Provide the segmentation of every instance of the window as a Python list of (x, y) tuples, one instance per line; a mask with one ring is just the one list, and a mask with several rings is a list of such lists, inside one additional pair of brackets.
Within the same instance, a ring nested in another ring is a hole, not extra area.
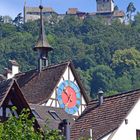
[(0, 116), (3, 116), (3, 107), (0, 107)]
[(51, 116), (56, 120), (59, 121), (61, 121), (60, 117), (58, 115), (55, 111), (48, 111)]
[(136, 132), (137, 140), (140, 140), (140, 130), (136, 130)]
[(38, 113), (33, 109), (32, 108), (32, 112), (34, 116), (38, 119), (42, 119)]
[(6, 117), (10, 117), (12, 114), (11, 110), (8, 108), (6, 108)]

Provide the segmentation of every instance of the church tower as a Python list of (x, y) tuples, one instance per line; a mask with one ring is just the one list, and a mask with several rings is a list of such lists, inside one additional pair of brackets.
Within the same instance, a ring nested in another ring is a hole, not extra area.
[(43, 6), (40, 5), (39, 7), (40, 11), (40, 32), (38, 40), (34, 48), (34, 51), (38, 51), (38, 70), (40, 71), (48, 66), (48, 52), (53, 50), (53, 49), (49, 44), (46, 37), (44, 28), (43, 15)]
[(114, 12), (114, 0), (96, 0), (97, 6), (97, 13), (110, 13)]

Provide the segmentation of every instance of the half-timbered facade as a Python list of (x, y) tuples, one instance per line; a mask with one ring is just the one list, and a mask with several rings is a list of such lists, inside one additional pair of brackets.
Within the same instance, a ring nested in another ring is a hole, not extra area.
[[(5, 80), (1, 82), (0, 83), (0, 120), (3, 121), (7, 119), (10, 115), (14, 115), (14, 116), (18, 117), (18, 116), (24, 108), (26, 108), (30, 109), (30, 108), (23, 95), (20, 89), (15, 80), (9, 79), (11, 80)], [(13, 106), (17, 108), (18, 109), (14, 110), (12, 108)]]
[(77, 88), (76, 95), (76, 99), (80, 100), (75, 102), (76, 105), (78, 103), (77, 107), (73, 108), (76, 111), (70, 110), (65, 111), (70, 114), (72, 114), (78, 116), (83, 112), (89, 100), (87, 96), (79, 78), (71, 61), (66, 62), (62, 63), (55, 65), (50, 65), (46, 68), (39, 72), (36, 70), (29, 71), (25, 73), (21, 73), (15, 76), (23, 92), (25, 97), (29, 103), (38, 104), (45, 106), (47, 106), (59, 108), (64, 108), (65, 110), (65, 107), (62, 107), (61, 102), (64, 100), (59, 98), (62, 98), (58, 95), (60, 90), (59, 89), (60, 85), (62, 85), (65, 81), (69, 81), (73, 87), (73, 88)]

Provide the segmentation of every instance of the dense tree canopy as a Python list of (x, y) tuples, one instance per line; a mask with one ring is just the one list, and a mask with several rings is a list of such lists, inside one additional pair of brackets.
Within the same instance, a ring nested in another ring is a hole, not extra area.
[[(86, 19), (82, 20), (75, 16), (67, 16), (62, 20), (58, 21), (56, 16), (51, 19), (54, 22), (45, 22), (45, 28), (47, 37), (49, 42), (54, 49), (54, 52), (50, 53), (49, 56), (51, 63), (58, 63), (72, 58), (76, 68), (81, 75), (81, 79), (91, 96), (94, 97), (97, 93), (98, 89), (102, 88), (106, 95), (110, 95), (119, 92), (136, 88), (140, 88), (140, 71), (139, 73), (140, 65), (140, 13), (137, 13), (135, 16), (133, 21), (126, 25), (121, 23), (117, 20), (112, 21), (111, 25), (107, 25), (106, 19), (99, 17), (87, 17)], [(8, 63), (8, 59), (15, 59), (19, 62), (21, 71), (29, 70), (35, 68), (37, 63), (37, 56), (32, 49), (35, 44), (38, 37), (39, 31), (39, 21), (29, 22), (19, 26), (16, 23), (16, 25), (0, 22), (0, 71), (2, 72), (4, 67), (7, 67)]]

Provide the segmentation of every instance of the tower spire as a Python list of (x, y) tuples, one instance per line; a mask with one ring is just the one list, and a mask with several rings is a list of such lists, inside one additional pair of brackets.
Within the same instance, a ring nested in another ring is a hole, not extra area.
[(38, 59), (38, 70), (40, 71), (44, 68), (48, 66), (48, 52), (53, 50), (53, 49), (49, 44), (46, 37), (44, 28), (43, 15), (43, 6), (41, 5), (39, 6), (40, 12), (40, 31), (38, 40), (34, 48), (35, 51), (38, 51), (39, 56)]

